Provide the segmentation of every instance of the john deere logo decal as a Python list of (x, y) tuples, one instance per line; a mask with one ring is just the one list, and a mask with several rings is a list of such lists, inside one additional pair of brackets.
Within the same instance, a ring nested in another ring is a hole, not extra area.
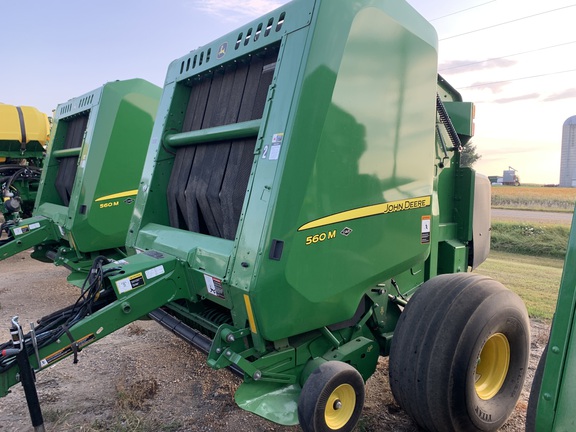
[(225, 42), (221, 44), (218, 50), (217, 57), (219, 59), (223, 58), (225, 56), (227, 49), (227, 42)]
[[(309, 222), (301, 226), (297, 231), (302, 231), (337, 223), (345, 222), (362, 218), (385, 214), (416, 209), (421, 209), (431, 206), (431, 196), (423, 196), (419, 197), (387, 202), (353, 209), (326, 216)], [(341, 234), (348, 235), (353, 231), (349, 228), (345, 228)]]

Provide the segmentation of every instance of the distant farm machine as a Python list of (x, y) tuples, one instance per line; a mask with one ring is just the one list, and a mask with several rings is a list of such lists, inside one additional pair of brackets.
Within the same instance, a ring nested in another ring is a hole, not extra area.
[(503, 171), (503, 185), (520, 186), (520, 179), (517, 173), (519, 171), (510, 166), (509, 165), (508, 170)]
[(504, 170), (502, 176), (490, 176), (488, 177), (491, 183), (496, 185), (515, 186), (520, 186), (520, 178), (517, 174), (519, 171), (509, 165), (508, 170)]
[(48, 117), (35, 108), (27, 106), (16, 106), (4, 104), (0, 104), (0, 211), (5, 221), (31, 214), (34, 202), (39, 185), (42, 163), (45, 155), (45, 146), (48, 142), (50, 130)]
[(4, 225), (5, 236), (0, 241), (0, 260), (33, 247), (32, 258), (65, 266), (71, 270), (69, 280), (80, 285), (86, 277), (95, 257), (105, 253), (111, 260), (126, 256), (124, 245), (129, 222), (141, 176), (161, 89), (143, 80), (137, 80), (115, 81), (59, 105), (56, 110), (50, 146), (45, 162), (32, 216), (11, 220)]
[[(496, 430), (505, 422), (519, 398), (529, 356), (529, 322), (521, 299), (491, 279), (468, 273), (488, 256), (490, 237), (490, 187), (488, 179), (459, 164), (460, 152), (473, 133), (473, 106), (437, 74), (437, 37), (432, 27), (405, 2), (296, 0), (170, 63), (126, 234), (126, 257), (95, 256), (77, 303), (40, 320), (31, 333), (25, 333), (15, 317), (12, 321), (13, 340), (0, 347), (0, 396), (20, 381), (31, 396), (29, 404), (34, 426), (43, 423), (29, 369), (40, 371), (146, 314), (208, 355), (208, 364), (215, 369), (230, 367), (245, 378), (234, 397), (239, 406), (280, 424), (300, 424), (304, 431), (351, 431), (362, 414), (365, 381), (374, 373), (379, 356), (390, 355), (390, 385), (399, 404), (425, 429), (439, 431)], [(99, 211), (96, 192), (87, 200), (77, 199), (72, 218)], [(78, 247), (83, 227), (70, 237), (69, 225), (63, 224), (71, 249)], [(102, 213), (104, 224), (114, 223)]]

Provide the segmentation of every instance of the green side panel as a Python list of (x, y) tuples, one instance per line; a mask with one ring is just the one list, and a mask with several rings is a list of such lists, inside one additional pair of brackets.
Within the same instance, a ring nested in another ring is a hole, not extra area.
[[(283, 173), (270, 197), (269, 230), (263, 240), (263, 257), (258, 264), (256, 283), (250, 283), (250, 295), (256, 319), (265, 338), (278, 339), (348, 319), (353, 315), (367, 287), (404, 271), (426, 258), (429, 253), (429, 244), (422, 240), (422, 220), (431, 214), (430, 200), (433, 186), (433, 135), (435, 120), (434, 105), (437, 55), (433, 30), (406, 6), (378, 2), (360, 6), (344, 2), (322, 2), (308, 52), (302, 67), (302, 88), (295, 94), (291, 114), (287, 123), (273, 126), (269, 123), (265, 143), (274, 151), (274, 135), (283, 133), (278, 164), (284, 164)], [(281, 260), (268, 259), (274, 241), (283, 243)], [(267, 159), (262, 155), (258, 165), (277, 163), (271, 156)], [(338, 28), (334, 30), (334, 16), (338, 16)], [(290, 50), (289, 38), (285, 48), (285, 56)]]
[[(55, 128), (34, 214), (52, 218), (61, 228), (62, 236), (79, 252), (84, 253), (120, 247), (124, 246), (128, 224), (132, 212), (160, 96), (161, 89), (143, 80), (136, 79), (108, 83), (101, 88), (58, 106)], [(71, 133), (78, 135), (71, 139)], [(76, 142), (70, 147), (71, 140)]]
[(576, 430), (576, 419), (574, 415), (574, 406), (576, 402), (576, 322), (575, 318), (576, 302), (576, 218), (573, 218), (567, 253), (551, 332), (542, 383), (538, 403), (536, 425), (536, 431), (569, 431)]
[(474, 107), (473, 103), (467, 102), (445, 102), (444, 105), (458, 134), (470, 137), (474, 135)]
[(466, 242), (472, 240), (473, 216), (474, 209), (473, 205), (475, 176), (475, 171), (469, 168), (462, 168), (455, 166), (443, 170), (439, 177), (439, 186), (438, 197), (440, 208), (439, 220), (441, 224), (445, 224), (456, 223), (455, 232), (450, 232), (447, 237), (443, 235), (442, 239), (453, 237), (455, 235), (461, 242)]
[(465, 245), (455, 240), (448, 240), (439, 244), (438, 254), (441, 258), (439, 261), (438, 270), (438, 274), (456, 273), (466, 271), (468, 264), (468, 250)]

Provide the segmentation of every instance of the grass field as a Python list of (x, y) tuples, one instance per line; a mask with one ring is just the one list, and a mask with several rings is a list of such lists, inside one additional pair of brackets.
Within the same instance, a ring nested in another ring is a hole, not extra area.
[(518, 294), (526, 304), (530, 317), (551, 321), (555, 309), (564, 260), (557, 258), (548, 258), (520, 255), (503, 252), (492, 251), (486, 261), (477, 268), (475, 272), (489, 276), (501, 282), (508, 288)]
[[(492, 221), (492, 231), (491, 252), (487, 260), (475, 271), (498, 280), (521, 297), (525, 303), (531, 317), (547, 320), (551, 320), (555, 309), (569, 233), (570, 226), (550, 224), (532, 224), (517, 222)], [(496, 208), (547, 211), (573, 212), (576, 199), (576, 188), (528, 187), (497, 186), (492, 188), (492, 207)]]
[(576, 198), (576, 188), (537, 187), (492, 186), (492, 208), (516, 209), (571, 212), (573, 211)]
[(513, 222), (492, 222), (491, 249), (495, 251), (515, 253), (525, 255), (530, 255), (540, 257), (549, 257), (563, 259), (566, 253), (566, 249), (570, 230), (570, 226), (551, 224), (533, 224)]

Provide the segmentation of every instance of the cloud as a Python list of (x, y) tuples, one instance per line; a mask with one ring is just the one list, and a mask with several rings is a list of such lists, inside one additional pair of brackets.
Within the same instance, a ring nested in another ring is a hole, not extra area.
[(493, 102), (501, 104), (514, 102), (533, 99), (536, 99), (540, 97), (540, 93), (531, 93), (529, 94), (528, 94), (512, 97), (496, 99)]
[(191, 0), (186, 4), (194, 9), (202, 11), (225, 19), (236, 20), (239, 18), (251, 17), (255, 18), (275, 9), (287, 1), (252, 0), (245, 0), (239, 3), (237, 0)]
[(439, 65), (439, 72), (452, 75), (461, 73), (477, 71), (489, 69), (502, 68), (510, 67), (516, 65), (516, 61), (503, 58), (497, 58), (481, 61), (459, 60), (453, 60), (445, 62)]
[(554, 101), (563, 99), (572, 98), (576, 97), (576, 88), (571, 88), (558, 93), (555, 93), (543, 99), (543, 101), (549, 102), (550, 101)]

